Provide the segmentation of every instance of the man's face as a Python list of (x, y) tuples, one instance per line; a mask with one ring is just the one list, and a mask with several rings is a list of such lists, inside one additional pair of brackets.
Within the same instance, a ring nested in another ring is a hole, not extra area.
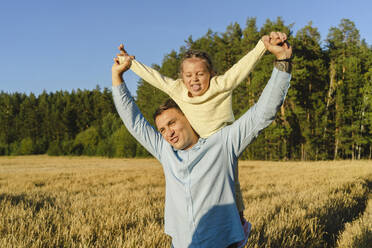
[(186, 117), (178, 110), (174, 108), (171, 108), (166, 110), (156, 117), (155, 123), (159, 131), (162, 135), (165, 140), (172, 145), (175, 149), (180, 150), (186, 150), (190, 148), (197, 142), (198, 138), (197, 134), (195, 133)]
[(204, 94), (208, 90), (210, 82), (211, 74), (208, 70), (206, 63), (203, 59), (197, 58), (190, 58), (183, 61), (182, 66), (182, 70), (181, 74), (183, 82), (188, 90), (190, 96), (200, 96)]

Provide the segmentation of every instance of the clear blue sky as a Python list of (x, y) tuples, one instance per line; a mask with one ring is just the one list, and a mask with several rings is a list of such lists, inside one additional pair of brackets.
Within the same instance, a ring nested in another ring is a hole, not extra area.
[[(224, 32), (229, 23), (238, 22), (244, 29), (247, 17), (256, 17), (259, 29), (268, 18), (274, 20), (280, 15), (287, 25), (293, 23), (295, 32), (311, 21), (325, 39), (330, 27), (337, 26), (342, 18), (347, 18), (353, 21), (368, 44), (372, 45), (372, 0), (314, 0), (310, 1), (300, 0), (275, 1), (269, 0), (264, 1), (234, 0), (227, 1), (207, 0), (124, 1), (112, 0), (108, 1), (88, 0), (5, 0), (0, 2), (0, 91), (11, 92), (41, 93), (44, 89), (48, 92), (60, 90), (85, 89), (93, 89), (98, 84), (102, 88), (111, 86), (111, 64), (118, 45), (124, 43), (129, 53), (135, 55), (137, 59), (146, 64), (161, 64), (163, 57), (173, 49), (177, 51), (190, 34), (196, 39), (205, 34), (209, 28), (216, 32)], [(138, 78), (131, 72), (125, 74), (127, 83), (132, 91), (135, 91)]]

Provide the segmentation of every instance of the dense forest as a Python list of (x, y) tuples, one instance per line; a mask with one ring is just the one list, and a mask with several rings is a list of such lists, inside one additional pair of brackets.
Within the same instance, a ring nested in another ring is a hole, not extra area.
[[(274, 30), (289, 33), (289, 41), (293, 47), (293, 67), (291, 85), (285, 102), (273, 124), (263, 131), (257, 139), (249, 146), (242, 156), (243, 159), (275, 160), (322, 160), (345, 159), (372, 159), (372, 47), (360, 38), (359, 31), (351, 20), (343, 19), (337, 27), (330, 27), (327, 37), (322, 41), (317, 28), (310, 23), (295, 34), (291, 31), (292, 25), (285, 25), (282, 19), (278, 18), (274, 21), (269, 20), (258, 30), (255, 18), (248, 18), (244, 29), (237, 23), (229, 25), (225, 32), (219, 33), (208, 30), (204, 36), (195, 40), (189, 36), (178, 52), (174, 50), (165, 56), (161, 65), (152, 65), (164, 75), (175, 78), (178, 76), (178, 65), (183, 54), (188, 48), (206, 50), (211, 56), (218, 74), (222, 74), (255, 46), (260, 37)], [(131, 136), (125, 128), (115, 110), (109, 85), (102, 90), (99, 86), (93, 90), (60, 91), (52, 93), (44, 92), (37, 96), (33, 94), (13, 93), (0, 92), (0, 155), (48, 154), (53, 155), (93, 155), (115, 157), (136, 157), (151, 156)], [(233, 93), (233, 107), (236, 119), (243, 114), (258, 98), (270, 76), (273, 66), (274, 57), (267, 53), (258, 64), (254, 70)], [(136, 94), (136, 101), (146, 118), (152, 123), (152, 113), (168, 96), (140, 79)]]

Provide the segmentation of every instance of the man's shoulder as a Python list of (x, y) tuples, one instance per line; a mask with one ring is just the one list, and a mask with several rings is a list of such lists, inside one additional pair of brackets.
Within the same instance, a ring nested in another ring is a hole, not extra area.
[(211, 135), (203, 139), (206, 140), (203, 142), (209, 145), (213, 145), (215, 146), (220, 145), (222, 146), (227, 144), (228, 140), (228, 138), (231, 127), (230, 126), (232, 125), (226, 125)]

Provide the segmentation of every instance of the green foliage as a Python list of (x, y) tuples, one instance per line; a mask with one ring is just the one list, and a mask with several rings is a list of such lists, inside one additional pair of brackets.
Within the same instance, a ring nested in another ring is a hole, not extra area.
[(363, 95), (363, 85), (368, 84), (365, 80), (365, 77), (368, 72), (368, 62), (371, 57), (371, 49), (366, 48), (360, 41), (359, 31), (356, 28), (354, 23), (347, 19), (343, 19), (338, 27), (332, 27), (327, 38), (327, 42), (330, 65), (330, 78), (331, 80), (328, 97), (328, 102), (330, 103), (327, 107), (327, 120), (331, 120), (333, 127), (331, 133), (334, 137), (333, 150), (333, 159), (341, 158), (358, 159), (371, 153), (371, 146), (366, 135), (365, 130), (370, 128), (365, 125), (366, 106), (364, 98), (369, 97), (366, 91), (367, 95)]
[(139, 108), (140, 108), (143, 115), (148, 121), (150, 124), (154, 125), (153, 116), (153, 114), (159, 106), (165, 102), (165, 100), (169, 98), (166, 94), (158, 89), (147, 83), (146, 83), (142, 80), (140, 80), (137, 90), (137, 100), (136, 102)]
[(127, 130), (125, 126), (121, 126), (112, 136), (112, 143), (114, 147), (114, 151), (113, 155), (116, 157), (135, 157), (136, 155), (136, 149), (137, 145), (136, 141), (133, 137)]
[(53, 156), (63, 155), (62, 152), (61, 146), (60, 145), (58, 141), (56, 140), (52, 141), (49, 145), (49, 149), (48, 147), (47, 153), (48, 155)]
[(105, 139), (109, 137), (118, 129), (122, 126), (122, 122), (118, 116), (117, 114), (111, 113), (107, 113), (107, 115), (103, 118), (102, 123), (102, 124), (100, 127), (100, 136)]
[(15, 155), (22, 155), (33, 154), (35, 149), (34, 150), (34, 145), (32, 139), (28, 137), (23, 139), (22, 140), (17, 148), (16, 152), (15, 150)]
[(112, 143), (111, 139), (104, 139), (100, 140), (97, 146), (96, 155), (101, 156), (113, 157), (114, 156), (115, 148)]
[(6, 144), (0, 143), (0, 156), (3, 155), (8, 155), (8, 145)]
[(96, 128), (95, 127), (91, 127), (79, 133), (76, 137), (73, 144), (73, 149), (77, 154), (78, 155), (83, 155), (81, 154), (88, 155), (93, 155), (96, 153), (96, 149), (99, 139), (99, 134)]

